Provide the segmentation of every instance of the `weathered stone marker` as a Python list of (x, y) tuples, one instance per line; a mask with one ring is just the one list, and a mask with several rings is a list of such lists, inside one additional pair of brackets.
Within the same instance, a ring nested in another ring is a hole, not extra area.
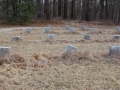
[(77, 47), (67, 44), (65, 49), (64, 52), (65, 53), (70, 53), (75, 54), (77, 51)]
[(116, 30), (120, 29), (120, 27), (117, 27)]
[(0, 47), (0, 58), (9, 58), (10, 52), (10, 47)]
[(120, 34), (120, 27), (117, 27), (116, 29), (119, 34)]
[(120, 39), (120, 35), (115, 35), (114, 34), (113, 39)]
[(90, 34), (85, 34), (84, 37), (85, 40), (90, 40)]
[(33, 29), (29, 28), (26, 28), (25, 33), (31, 33), (29, 32)]
[(83, 25), (82, 28), (82, 30), (87, 30), (87, 26), (85, 25)]
[(46, 30), (43, 32), (48, 33), (50, 32), (50, 28), (48, 27), (44, 29)]
[(120, 28), (117, 30), (120, 35)]
[(70, 26), (66, 25), (66, 29), (69, 30), (70, 28)]
[(48, 26), (48, 28), (52, 29), (52, 26)]
[(74, 31), (74, 27), (70, 27), (69, 30), (72, 34)]
[(110, 46), (109, 55), (119, 55), (120, 53), (120, 46)]
[(55, 36), (55, 34), (48, 34), (48, 41), (53, 41)]
[(92, 28), (92, 31), (90, 32), (94, 33), (98, 33), (98, 28)]
[(13, 36), (13, 39), (11, 40), (16, 41), (20, 41), (20, 36)]

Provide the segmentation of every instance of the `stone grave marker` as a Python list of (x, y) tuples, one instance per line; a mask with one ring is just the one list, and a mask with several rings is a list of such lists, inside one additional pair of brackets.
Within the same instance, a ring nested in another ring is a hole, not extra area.
[(77, 51), (77, 47), (67, 44), (65, 49), (64, 52), (65, 53), (70, 53), (75, 54)]
[(90, 40), (90, 34), (85, 34), (84, 37), (85, 40)]
[(120, 35), (120, 29), (117, 30)]
[(120, 35), (113, 35), (113, 39), (120, 39)]
[(116, 30), (120, 29), (120, 27), (117, 27)]
[(0, 58), (9, 58), (10, 52), (10, 47), (0, 47)]
[(48, 41), (53, 41), (55, 36), (55, 34), (48, 34)]
[(51, 29), (52, 29), (52, 26), (49, 25), (48, 28)]
[(119, 55), (120, 53), (120, 46), (110, 46), (109, 55)]
[(92, 31), (90, 32), (94, 33), (98, 33), (98, 28), (92, 28)]
[(50, 28), (48, 27), (44, 29), (46, 30), (43, 32), (48, 33), (50, 32)]
[(31, 33), (29, 32), (33, 29), (29, 28), (26, 28), (25, 33)]
[(69, 30), (70, 28), (70, 26), (66, 25), (66, 29)]
[(120, 34), (120, 27), (117, 27), (116, 29), (119, 34)]
[(16, 41), (20, 41), (20, 36), (13, 36), (13, 39), (11, 40)]
[(74, 27), (70, 27), (69, 30), (72, 34), (74, 31)]
[(82, 30), (87, 30), (87, 26), (85, 25), (83, 25), (82, 28)]

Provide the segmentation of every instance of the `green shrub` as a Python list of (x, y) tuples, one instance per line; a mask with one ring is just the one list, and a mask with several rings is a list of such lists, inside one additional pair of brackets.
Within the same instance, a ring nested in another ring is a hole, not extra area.
[(2, 4), (2, 12), (6, 13), (6, 15), (5, 22), (8, 23), (12, 24), (15, 23), (24, 24), (24, 23), (33, 21), (33, 16), (35, 12), (35, 5), (33, 0), (6, 0), (8, 1), (3, 1)]

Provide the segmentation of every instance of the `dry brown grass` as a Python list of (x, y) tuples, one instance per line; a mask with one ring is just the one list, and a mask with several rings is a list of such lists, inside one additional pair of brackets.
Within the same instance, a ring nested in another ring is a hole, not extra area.
[[(72, 21), (70, 22), (64, 22), (64, 28), (62, 24), (58, 25), (53, 23), (53, 28), (51, 29), (51, 33), (56, 34), (55, 39), (52, 43), (48, 42), (46, 42), (47, 36), (46, 32), (45, 34), (44, 32), (44, 28), (46, 27), (32, 27), (33, 30), (28, 34), (24, 33), (24, 30), (20, 29), (11, 31), (5, 31), (0, 33), (0, 40), (1, 46), (7, 46), (11, 47), (11, 55), (10, 59), (5, 59), (5, 58), (1, 60), (0, 71), (0, 90), (55, 90), (119, 90), (120, 88), (120, 58), (117, 54), (117, 56), (109, 56), (109, 47), (112, 45), (120, 45), (120, 41), (118, 40), (112, 40), (112, 35), (116, 33), (116, 26), (110, 26), (100, 25), (89, 23), (79, 23)], [(78, 52), (74, 55), (73, 55), (69, 53), (63, 54), (66, 44), (71, 44), (77, 47), (78, 47)], [(92, 34), (91, 36), (91, 40), (87, 41), (88, 40), (83, 40), (83, 35), (89, 33), (91, 33), (90, 28), (94, 28), (93, 27), (99, 28), (100, 32), (97, 34)], [(69, 33), (69, 31), (65, 29), (65, 25), (69, 25), (73, 27), (74, 27), (76, 33)], [(20, 42), (12, 42), (12, 37), (14, 36), (20, 36), (21, 39)], [(82, 26), (86, 24), (88, 26), (88, 30), (85, 31), (81, 30)], [(48, 24), (44, 25), (42, 26), (47, 26)]]

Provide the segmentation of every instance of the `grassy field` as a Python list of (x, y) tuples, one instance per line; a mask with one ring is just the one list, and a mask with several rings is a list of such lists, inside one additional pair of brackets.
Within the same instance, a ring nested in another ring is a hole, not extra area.
[[(111, 45), (120, 46), (120, 40), (113, 40), (112, 37), (114, 35), (118, 35), (116, 28), (118, 26), (111, 26), (99, 25), (92, 23), (88, 23), (66, 22), (63, 24), (51, 24), (53, 27), (50, 33), (55, 34), (55, 38), (53, 42), (51, 42), (47, 41), (47, 33), (44, 33), (44, 29), (49, 25), (43, 25), (40, 27), (32, 27), (31, 26), (32, 30), (29, 34), (25, 33), (24, 34), (25, 30), (23, 29), (15, 29), (11, 31), (4, 31), (0, 32), (0, 45), (6, 47), (11, 47), (10, 58), (9, 60), (5, 59), (1, 59), (0, 72), (0, 90), (120, 90), (120, 56), (109, 56), (109, 48)], [(67, 44), (70, 44), (77, 47), (78, 49), (77, 53), (75, 55), (63, 54), (65, 48)], [(70, 26), (75, 28), (75, 32), (74, 33), (70, 33), (65, 27), (65, 25), (70, 25)], [(87, 41), (83, 39), (84, 34), (91, 34), (91, 40)], [(12, 41), (12, 36), (20, 36), (20, 40), (21, 41), (17, 42)], [(91, 28), (96, 28), (94, 27), (98, 28), (99, 32), (95, 34), (91, 33)], [(88, 30), (85, 31), (81, 29), (84, 24), (88, 25)]]

